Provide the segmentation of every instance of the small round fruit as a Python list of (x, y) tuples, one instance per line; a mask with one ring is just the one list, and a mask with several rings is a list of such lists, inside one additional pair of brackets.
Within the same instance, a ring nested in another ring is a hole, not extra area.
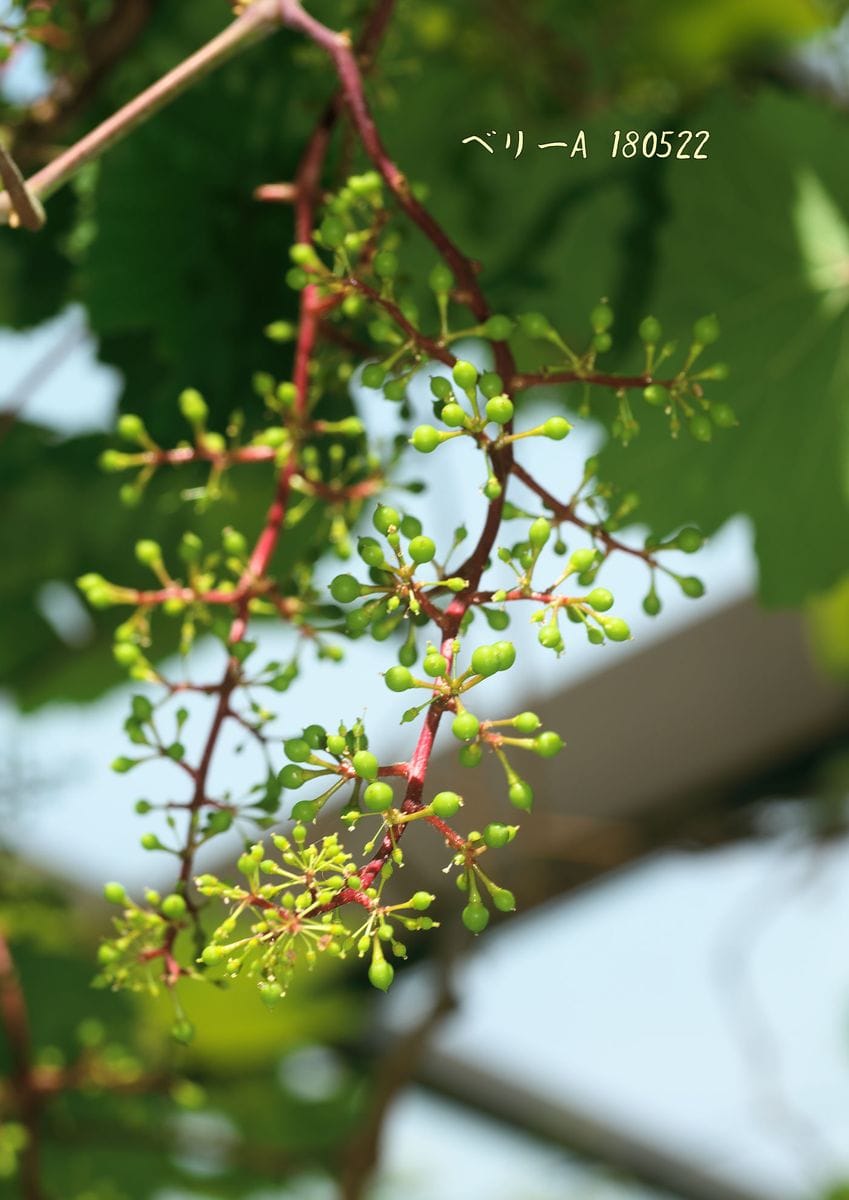
[(413, 678), (408, 668), (400, 665), (391, 668), (385, 672), (384, 679), (387, 687), (394, 692), (402, 692), (408, 690), (414, 686)]
[(423, 661), (423, 668), (426, 674), (434, 679), (445, 675), (448, 667), (447, 659), (441, 654), (436, 652), (431, 652), (426, 655)]
[(474, 673), (487, 677), (493, 675), (500, 669), (497, 651), (494, 646), (485, 645), (475, 649), (471, 657), (471, 666)]
[(500, 848), (507, 844), (511, 839), (511, 831), (510, 827), (499, 823), (490, 823), (485, 828), (483, 832), (483, 839), (486, 845), (492, 848)]
[(535, 732), (541, 724), (540, 718), (534, 712), (526, 711), (515, 716), (512, 721), (513, 727), (519, 732), (527, 735)]
[(371, 389), (378, 389), (383, 387), (386, 376), (386, 371), (381, 365), (373, 363), (366, 366), (362, 371), (361, 380), (364, 387)]
[(426, 536), (420, 535), (411, 540), (408, 547), (409, 554), (413, 561), (418, 564), (425, 564), (431, 561), (435, 557), (436, 551), (436, 546), (432, 539)]
[(709, 315), (701, 318), (696, 321), (693, 327), (693, 337), (695, 342), (701, 345), (707, 346), (715, 342), (720, 337), (720, 328), (719, 323), (715, 315)]
[(429, 454), (435, 450), (440, 443), (442, 439), (440, 432), (435, 427), (427, 425), (420, 425), (414, 431), (410, 441), (414, 448), (421, 453)]
[(161, 903), (161, 910), (164, 916), (170, 920), (177, 920), (185, 916), (187, 911), (187, 906), (184, 897), (176, 893), (172, 893), (164, 898)]
[(643, 389), (643, 399), (649, 404), (656, 407), (661, 407), (665, 405), (668, 397), (666, 389), (662, 386), (657, 384), (652, 384)]
[(702, 548), (704, 541), (703, 535), (696, 529), (692, 527), (687, 527), (678, 533), (675, 540), (678, 549), (689, 554), (695, 553)]
[(278, 776), (278, 780), (283, 787), (290, 790), (295, 790), (301, 787), (306, 781), (307, 776), (300, 766), (293, 764), (289, 764), (282, 769)]
[(537, 736), (534, 740), (533, 747), (534, 752), (545, 758), (553, 757), (563, 749), (564, 744), (561, 737), (555, 732), (551, 731), (547, 731)]
[(307, 741), (302, 738), (294, 738), (286, 740), (283, 746), (284, 752), (289, 760), (296, 763), (302, 763), (308, 761), (311, 755), (311, 749)]
[(508, 889), (504, 888), (494, 888), (491, 893), (492, 899), (495, 906), (500, 912), (513, 912), (516, 908), (516, 902), (514, 894)]
[(466, 422), (466, 413), (460, 405), (455, 403), (449, 403), (444, 406), (441, 412), (440, 417), (444, 424), (452, 428), (462, 428)]
[(399, 526), (401, 519), (399, 514), (395, 509), (385, 505), (380, 505), (376, 510), (372, 519), (374, 528), (380, 533), (384, 535), (388, 533), (390, 528)]
[(539, 517), (531, 524), (528, 535), (528, 539), (532, 547), (538, 550), (545, 546), (550, 537), (552, 532), (550, 523), (545, 517)]
[(679, 584), (683, 593), (690, 598), (700, 599), (705, 593), (705, 587), (702, 581), (696, 577), (684, 577), (679, 580)]
[(511, 803), (516, 807), (525, 811), (530, 811), (532, 806), (534, 797), (533, 790), (529, 784), (525, 781), (516, 779), (510, 785), (508, 792), (508, 797)]
[(476, 737), (480, 728), (480, 722), (473, 714), (467, 711), (463, 711), (456, 716), (452, 723), (452, 731), (455, 737), (462, 741), (469, 741)]
[(104, 897), (109, 903), (120, 905), (127, 903), (127, 894), (123, 885), (117, 882), (108, 882), (104, 887), (103, 891)]
[(469, 903), (462, 911), (462, 919), (464, 924), (472, 933), (477, 934), (481, 933), (487, 926), (489, 922), (490, 916), (488, 909), (478, 901)]
[(482, 760), (483, 756), (483, 748), (479, 743), (475, 742), (470, 744), (462, 746), (459, 752), (459, 759), (460, 765), (469, 768), (473, 768), (478, 766)]
[(629, 627), (623, 619), (614, 617), (606, 620), (603, 626), (605, 635), (612, 641), (619, 642), (623, 642), (629, 640), (631, 636)]
[(500, 425), (506, 425), (512, 420), (514, 413), (514, 406), (511, 400), (505, 395), (499, 395), (488, 400), (486, 406), (486, 415), (488, 420)]
[(485, 337), (494, 341), (506, 341), (512, 334), (514, 327), (514, 322), (507, 316), (498, 314), (489, 317), (483, 326), (482, 332)]
[(380, 959), (373, 959), (368, 972), (369, 981), (376, 989), (387, 992), (394, 978), (394, 969), (391, 964), (381, 957)]
[(642, 602), (642, 606), (645, 613), (650, 616), (655, 616), (660, 613), (662, 605), (659, 597), (655, 591), (650, 591), (644, 598)]
[(462, 360), (458, 360), (453, 369), (452, 373), (454, 381), (457, 385), (465, 390), (470, 390), (476, 387), (478, 379), (478, 370), (472, 363)]
[(594, 588), (586, 598), (586, 602), (590, 608), (598, 612), (606, 612), (614, 605), (614, 598), (611, 592), (604, 588)]
[(497, 658), (498, 670), (502, 671), (510, 669), (516, 661), (516, 651), (513, 643), (506, 640), (501, 640), (493, 645), (492, 649), (494, 650)]
[(449, 819), (455, 816), (462, 804), (462, 798), (456, 793), (452, 791), (444, 791), (437, 794), (432, 800), (430, 805), (435, 815), (443, 819)]
[(571, 425), (566, 419), (559, 417), (551, 417), (543, 424), (542, 431), (545, 437), (557, 441), (563, 440), (567, 436), (571, 429)]
[(417, 891), (410, 900), (410, 905), (417, 911), (425, 911), (431, 905), (435, 898), (433, 894), (423, 891)]
[(500, 375), (495, 372), (486, 372), (480, 377), (478, 385), (482, 393), (487, 400), (503, 394), (504, 388), (503, 381)]
[(377, 778), (379, 767), (379, 763), (376, 757), (372, 752), (365, 750), (359, 750), (353, 755), (352, 762), (354, 769), (359, 776), (367, 780), (372, 781)]
[(363, 802), (366, 808), (373, 812), (384, 812), (392, 806), (394, 799), (394, 795), (390, 785), (382, 781), (378, 780), (371, 783), (363, 790)]
[(656, 345), (660, 340), (662, 336), (662, 328), (660, 322), (652, 316), (648, 316), (641, 321), (638, 327), (638, 333), (641, 340), (648, 345)]
[(545, 625), (540, 630), (538, 636), (539, 643), (545, 648), (559, 650), (563, 644), (563, 640), (559, 630), (555, 625)]

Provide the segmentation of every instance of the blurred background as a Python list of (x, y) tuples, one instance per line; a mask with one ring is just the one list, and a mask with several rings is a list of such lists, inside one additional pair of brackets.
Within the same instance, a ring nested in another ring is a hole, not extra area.
[[(169, 1042), (169, 1006), (91, 990), (96, 945), (110, 918), (99, 898), (105, 880), (168, 887), (168, 864), (140, 849), (135, 800), (172, 785), (153, 767), (142, 779), (111, 774), (129, 694), (110, 655), (114, 614), (88, 612), (73, 587), (84, 570), (132, 580), (139, 535), (174, 545), (186, 521), (173, 481), (126, 508), (96, 464), (119, 411), (139, 412), (165, 445), (182, 436), (174, 397), (197, 385), (219, 415), (251, 404), (255, 371), (286, 376), (289, 350), (263, 337), (264, 326), (295, 311), (284, 281), (291, 213), (251, 199), (257, 184), (288, 178), (332, 81), (323, 63), (288, 33), (250, 51), (158, 117), (48, 203), (48, 227), (36, 237), (0, 229), (0, 913), (27, 996), (38, 1064), (48, 1073), (92, 1061), (111, 1084), (59, 1092), (42, 1113), (46, 1195), (74, 1200), (332, 1200), (478, 1200), (845, 1200), (849, 1195), (849, 841), (849, 421), (846, 307), (849, 302), (849, 33), (840, 5), (801, 0), (470, 1), (464, 6), (400, 1), (370, 86), (389, 148), (458, 242), (484, 265), (481, 279), (498, 311), (543, 310), (568, 338), (603, 295), (617, 313), (611, 370), (640, 361), (632, 330), (649, 311), (677, 338), (705, 311), (719, 314), (730, 381), (719, 386), (741, 422), (708, 445), (670, 437), (661, 414), (639, 411), (640, 434), (625, 450), (608, 439), (614, 404), (560, 388), (527, 396), (521, 421), (559, 405), (581, 418), (566, 444), (529, 442), (524, 463), (557, 494), (568, 495), (590, 454), (600, 453), (602, 473), (636, 496), (633, 537), (696, 523), (710, 538), (700, 557), (669, 564), (706, 581), (700, 602), (666, 588), (660, 618), (644, 616), (641, 565), (611, 560), (603, 578), (635, 635), (628, 645), (570, 645), (560, 661), (538, 649), (533, 626), (514, 618), (520, 702), (565, 736), (567, 751), (531, 776), (539, 801), (505, 861), (520, 910), (473, 941), (445, 896), (438, 935), (423, 938), (386, 999), (365, 986), (361, 970), (323, 969), (298, 983), (282, 1008), (266, 1012), (250, 987), (186, 989), (198, 1039), (186, 1049)], [(0, 131), (30, 171), (214, 33), (229, 17), (226, 3), (55, 3), (40, 38), (16, 48), (0, 68)], [(278, 734), (364, 714), (382, 757), (407, 757), (411, 740), (371, 645), (352, 642), (341, 665), (310, 660), (280, 706)], [(454, 447), (438, 488), (399, 495), (433, 529), (478, 528), (483, 510), (475, 463)], [(611, 159), (613, 130), (708, 130), (708, 160)], [(11, 1103), (9, 1050), (0, 1031), (0, 1196), (19, 1196), (20, 1129)], [(397, 410), (359, 386), (356, 372), (342, 397), (386, 448), (401, 426)], [(505, 813), (498, 779), (481, 768), (461, 778), (471, 826)], [(219, 760), (217, 786), (236, 792), (251, 775), (251, 751), (234, 740)], [(258, 529), (269, 481), (245, 479), (238, 527)], [(425, 887), (437, 880), (444, 860), (424, 839), (408, 870)], [(359, 25), (365, 5), (327, 2), (313, 8), (336, 27)], [(205, 865), (225, 871), (248, 826), (214, 845)], [(218, 670), (221, 647), (201, 641), (193, 655), (196, 679)], [(404, 265), (426, 294), (427, 249), (411, 241)], [(433, 783), (458, 784), (449, 737), (434, 764)], [(291, 655), (289, 633), (259, 626), (266, 656)], [(541, 146), (585, 131), (587, 159)], [(427, 379), (412, 388), (413, 421), (429, 416)], [(0, 3), (0, 29), (21, 19), (20, 5)], [(213, 530), (228, 521), (227, 502), (201, 519)], [(497, 686), (479, 716), (504, 715)], [(461, 352), (485, 366), (485, 347), (470, 340)], [(398, 481), (416, 481), (417, 463), (403, 460)], [(340, 569), (328, 552), (323, 579)]]

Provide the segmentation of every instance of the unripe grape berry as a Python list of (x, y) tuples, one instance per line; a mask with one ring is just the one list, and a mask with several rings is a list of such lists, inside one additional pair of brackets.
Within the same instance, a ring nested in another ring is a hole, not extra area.
[(375, 780), (378, 774), (379, 766), (378, 760), (372, 752), (365, 750), (359, 750), (352, 756), (352, 764), (358, 776), (369, 781)]
[(435, 815), (443, 819), (449, 819), (455, 816), (462, 804), (462, 799), (458, 794), (452, 791), (444, 791), (437, 794), (430, 803), (430, 807)]
[(709, 418), (702, 414), (695, 414), (688, 422), (688, 429), (692, 437), (696, 440), (703, 443), (707, 443), (712, 440), (713, 430), (711, 422)]
[(187, 907), (186, 902), (183, 896), (176, 893), (172, 893), (164, 898), (161, 903), (161, 910), (164, 916), (170, 920), (177, 920), (185, 916), (187, 911)]
[(705, 587), (702, 581), (696, 577), (682, 577), (678, 581), (682, 591), (685, 595), (691, 598), (701, 598), (705, 593)]
[(478, 385), (482, 393), (486, 399), (491, 399), (501, 395), (504, 389), (503, 381), (500, 375), (495, 372), (486, 372), (480, 377)]
[(638, 327), (638, 333), (641, 340), (648, 345), (656, 345), (660, 340), (662, 336), (662, 328), (659, 321), (652, 316), (648, 316), (641, 321)]
[(452, 428), (461, 428), (465, 425), (467, 417), (466, 413), (460, 405), (456, 403), (448, 403), (443, 408), (440, 415), (440, 419), (448, 426)]
[(662, 607), (660, 599), (655, 591), (650, 591), (644, 598), (642, 602), (643, 609), (647, 615), (652, 616), (658, 615)]
[(471, 657), (471, 666), (474, 673), (487, 677), (493, 675), (499, 670), (498, 654), (493, 646), (481, 646), (475, 649)]
[(519, 318), (519, 322), (522, 329), (528, 336), (535, 338), (541, 338), (546, 337), (551, 330), (551, 325), (547, 317), (540, 313), (524, 313)]
[(614, 605), (614, 597), (607, 589), (601, 588), (594, 588), (586, 598), (586, 603), (589, 607), (598, 612), (606, 612)]
[(424, 891), (418, 891), (412, 897), (410, 903), (411, 907), (418, 911), (424, 911), (429, 908), (436, 896)]
[(308, 743), (303, 738), (293, 738), (284, 742), (283, 748), (287, 758), (296, 763), (300, 763), (308, 761), (311, 755), (311, 749)]
[(595, 333), (603, 333), (609, 329), (612, 325), (614, 320), (614, 314), (612, 309), (607, 303), (601, 303), (592, 310), (590, 317), (590, 323)]
[(525, 811), (530, 811), (532, 806), (534, 796), (533, 789), (525, 780), (515, 779), (509, 784), (508, 797), (512, 805)]
[(406, 398), (407, 392), (407, 381), (403, 379), (388, 380), (384, 385), (383, 392), (386, 399), (392, 402), (399, 403), (403, 402)]
[(572, 428), (569, 422), (565, 418), (559, 417), (551, 417), (543, 424), (542, 429), (543, 435), (552, 440), (559, 441), (564, 439), (568, 434)]
[(515, 716), (510, 724), (519, 732), (523, 734), (530, 734), (535, 732), (539, 727), (541, 723), (540, 719), (534, 712), (526, 711)]
[(371, 363), (362, 369), (361, 378), (362, 385), (370, 389), (378, 389), (383, 387), (386, 377), (386, 370), (379, 364)]
[(483, 748), (479, 743), (475, 742), (470, 744), (462, 746), (458, 754), (460, 765), (469, 768), (477, 767), (481, 762), (483, 755)]
[(715, 315), (708, 315), (699, 319), (694, 323), (693, 330), (693, 338), (696, 343), (706, 346), (715, 342), (720, 337), (720, 328), (719, 323)]
[(381, 278), (386, 279), (394, 277), (397, 273), (399, 268), (399, 260), (397, 255), (392, 251), (384, 250), (377, 253), (374, 258), (373, 263), (375, 273)]
[(739, 424), (737, 417), (732, 407), (725, 403), (713, 403), (710, 409), (710, 415), (714, 423), (718, 428), (725, 429), (733, 428)]
[(533, 751), (542, 757), (546, 758), (553, 757), (563, 749), (564, 744), (561, 738), (556, 732), (550, 731), (546, 731), (535, 738), (533, 744)]
[(116, 882), (110, 882), (104, 885), (103, 893), (106, 900), (111, 904), (121, 905), (127, 903), (127, 894), (123, 885)]
[(528, 539), (532, 547), (538, 550), (545, 546), (551, 535), (551, 526), (549, 521), (543, 517), (539, 517), (531, 524), (528, 535)]
[(459, 359), (453, 368), (452, 374), (454, 381), (457, 385), (465, 390), (470, 390), (476, 387), (478, 379), (478, 370), (472, 363)]
[(464, 711), (456, 715), (452, 723), (452, 731), (455, 737), (462, 741), (469, 741), (478, 735), (480, 727), (480, 722), (473, 714), (467, 711)]
[(342, 574), (337, 576), (331, 581), (329, 590), (333, 599), (340, 603), (348, 604), (359, 598), (361, 591), (361, 584), (352, 574)]
[(555, 650), (561, 649), (563, 645), (563, 639), (558, 628), (553, 625), (545, 625), (539, 630), (538, 639), (539, 643), (545, 648)]
[(383, 781), (378, 780), (369, 784), (363, 791), (363, 803), (370, 811), (377, 812), (385, 811), (393, 805), (394, 797), (391, 786)]
[(445, 377), (440, 375), (431, 377), (430, 382), (430, 389), (434, 397), (439, 400), (446, 401), (452, 396), (453, 389), (450, 381)]
[(323, 244), (330, 248), (337, 248), (343, 244), (347, 231), (344, 222), (337, 217), (329, 215), (322, 220), (319, 231)]
[(206, 966), (214, 966), (223, 962), (228, 955), (228, 951), (224, 947), (213, 945), (205, 947), (200, 957)]
[(454, 278), (452, 273), (448, 267), (440, 263), (435, 266), (431, 271), (429, 277), (429, 285), (435, 293), (446, 293), (450, 291), (454, 284)]
[(414, 431), (410, 441), (414, 448), (421, 453), (432, 453), (440, 443), (442, 439), (440, 432), (434, 426), (424, 425), (420, 425)]
[(136, 543), (135, 550), (135, 554), (138, 561), (142, 564), (151, 567), (160, 562), (162, 557), (161, 549), (158, 543), (150, 539), (142, 539)]
[(483, 832), (483, 839), (486, 845), (492, 848), (500, 848), (507, 844), (511, 839), (511, 827), (498, 823), (490, 823), (485, 828)]
[(132, 442), (136, 442), (142, 440), (145, 435), (145, 427), (141, 417), (135, 414), (126, 413), (119, 416), (117, 424), (117, 434), (124, 440)]
[(361, 537), (358, 539), (357, 550), (358, 554), (363, 561), (368, 565), (374, 567), (382, 567), (384, 562), (384, 552), (379, 542), (375, 539), (371, 537)]
[(408, 547), (408, 551), (412, 560), (418, 564), (425, 564), (432, 561), (436, 553), (436, 546), (432, 539), (426, 536), (420, 535), (411, 540)]
[(408, 690), (414, 686), (413, 678), (408, 668), (402, 665), (391, 668), (384, 673), (384, 680), (386, 685), (392, 692), (402, 692)]
[(422, 533), (422, 525), (419, 519), (407, 513), (402, 519), (400, 529), (403, 536), (411, 540)]
[(394, 969), (391, 964), (381, 957), (373, 960), (369, 968), (368, 975), (370, 983), (379, 990), (386, 992), (389, 988), (394, 978)]
[(676, 536), (675, 543), (678, 549), (688, 554), (695, 553), (702, 548), (704, 541), (703, 535), (696, 529), (692, 527), (683, 528)]
[(145, 833), (140, 839), (141, 846), (146, 850), (152, 851), (161, 848), (161, 842), (155, 833)]
[(495, 476), (490, 476), (483, 488), (483, 493), (486, 499), (490, 501), (496, 500), (502, 493), (503, 487)]
[(328, 752), (337, 758), (346, 752), (347, 745), (346, 739), (343, 735), (335, 734), (327, 737), (326, 747)]
[(198, 391), (190, 388), (183, 391), (179, 397), (179, 405), (182, 416), (192, 425), (202, 425), (208, 417), (208, 406)]
[(622, 642), (629, 640), (631, 636), (629, 627), (625, 621), (620, 618), (612, 617), (604, 620), (603, 625), (604, 633), (611, 641)]
[(597, 553), (594, 549), (588, 548), (582, 548), (574, 551), (570, 557), (569, 566), (571, 570), (581, 573), (589, 569), (596, 561)]
[(509, 670), (515, 662), (516, 658), (516, 651), (513, 643), (506, 640), (501, 640), (493, 645), (492, 649), (495, 651), (499, 671)]
[(643, 397), (646, 402), (653, 406), (661, 407), (667, 403), (668, 395), (666, 390), (663, 386), (656, 384), (652, 384), (643, 389)]
[(462, 910), (462, 919), (465, 926), (474, 934), (478, 934), (484, 930), (489, 923), (490, 915), (488, 910), (481, 902), (477, 901), (469, 904)]
[(372, 520), (374, 528), (380, 533), (386, 535), (392, 526), (399, 527), (401, 521), (400, 514), (394, 509), (385, 505), (380, 505), (376, 510), (373, 516)]
[(514, 406), (511, 400), (505, 395), (498, 395), (488, 400), (486, 406), (486, 415), (489, 420), (499, 425), (506, 425), (512, 420), (514, 413)]
[(502, 912), (513, 912), (516, 908), (516, 902), (514, 894), (509, 890), (505, 888), (492, 888), (491, 895), (494, 904), (497, 909)]
[(423, 661), (423, 669), (428, 676), (435, 678), (442, 676), (446, 673), (448, 665), (447, 660), (443, 655), (437, 652), (427, 653)]
[(285, 788), (292, 790), (300, 788), (306, 781), (306, 777), (304, 772), (300, 766), (294, 764), (290, 764), (282, 768), (278, 776), (279, 783)]

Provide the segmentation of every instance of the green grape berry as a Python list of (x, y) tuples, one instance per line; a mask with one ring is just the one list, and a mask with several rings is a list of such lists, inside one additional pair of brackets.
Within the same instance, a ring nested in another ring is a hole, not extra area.
[(713, 429), (710, 419), (705, 414), (696, 414), (688, 420), (687, 426), (691, 436), (697, 441), (704, 443), (712, 441)]
[(485, 398), (489, 400), (503, 394), (504, 388), (503, 381), (500, 375), (495, 372), (485, 372), (479, 379), (478, 385)]
[(450, 381), (444, 376), (431, 376), (430, 383), (430, 391), (437, 400), (446, 401), (452, 396), (453, 389)]
[(373, 262), (375, 272), (381, 279), (389, 279), (393, 277), (398, 273), (399, 267), (399, 260), (397, 255), (392, 251), (386, 250), (382, 250), (375, 255)]
[(432, 561), (436, 553), (436, 546), (432, 539), (423, 535), (419, 535), (411, 540), (408, 547), (408, 551), (412, 560), (419, 565)]
[(104, 887), (103, 891), (104, 897), (109, 903), (120, 905), (126, 904), (127, 900), (127, 894), (123, 885), (116, 882), (108, 882)]
[(480, 727), (480, 722), (473, 714), (467, 711), (464, 711), (456, 715), (452, 723), (452, 732), (458, 740), (465, 741), (471, 741), (478, 734)]
[(638, 327), (638, 335), (645, 345), (655, 345), (661, 340), (662, 334), (662, 328), (660, 322), (652, 316), (648, 316), (641, 321)]
[(735, 427), (739, 424), (736, 414), (733, 409), (729, 404), (723, 402), (712, 404), (710, 410), (710, 416), (716, 426), (721, 429), (729, 429)]
[(656, 407), (661, 407), (666, 405), (668, 398), (667, 390), (662, 385), (656, 384), (651, 384), (644, 388), (643, 393), (643, 399), (649, 404)]
[(559, 652), (564, 645), (562, 636), (558, 628), (554, 625), (549, 624), (544, 626), (539, 630), (538, 637), (538, 641), (544, 648), (554, 650)]
[(516, 902), (514, 894), (508, 889), (504, 888), (492, 888), (490, 893), (494, 904), (497, 909), (502, 912), (514, 912), (516, 909)]
[(386, 685), (392, 692), (403, 692), (415, 686), (410, 670), (404, 666), (400, 665), (391, 668), (384, 673), (384, 680)]
[(592, 310), (590, 317), (590, 323), (594, 332), (598, 334), (606, 332), (612, 326), (614, 319), (614, 314), (612, 309), (609, 304), (601, 303)]
[(508, 317), (504, 315), (493, 315), (487, 319), (482, 328), (483, 336), (494, 341), (506, 341), (512, 334), (514, 327), (514, 322)]
[(365, 750), (359, 750), (352, 756), (352, 764), (357, 775), (368, 781), (372, 781), (377, 778), (379, 767), (379, 763), (376, 757), (372, 752)]
[(525, 811), (530, 811), (533, 803), (534, 796), (533, 789), (526, 781), (516, 778), (510, 784), (508, 790), (508, 798), (513, 806)]
[(359, 537), (357, 545), (357, 552), (360, 558), (369, 566), (379, 568), (384, 565), (384, 553), (380, 544), (375, 538), (369, 537)]
[(629, 627), (625, 621), (620, 618), (612, 617), (604, 620), (603, 625), (604, 632), (608, 639), (615, 642), (623, 642), (629, 640), (631, 636)]
[(284, 752), (289, 760), (296, 763), (302, 763), (308, 761), (312, 753), (311, 748), (307, 742), (301, 738), (294, 738), (285, 741), (283, 746)]
[(184, 419), (194, 426), (200, 426), (204, 424), (208, 416), (208, 407), (200, 393), (195, 389), (190, 388), (184, 390), (179, 397), (179, 407)]
[(442, 436), (439, 431), (435, 427), (427, 425), (420, 425), (414, 431), (410, 440), (412, 445), (418, 452), (427, 454), (433, 452), (442, 440)]
[(385, 811), (391, 807), (394, 800), (394, 796), (391, 786), (383, 781), (378, 780), (369, 784), (363, 791), (363, 802), (366, 808), (373, 812), (380, 812)]
[(705, 587), (702, 581), (696, 577), (692, 576), (690, 577), (681, 577), (678, 581), (682, 591), (687, 597), (697, 599), (702, 597), (705, 593)]
[(120, 438), (129, 442), (138, 442), (143, 440), (146, 435), (145, 425), (141, 417), (135, 414), (127, 413), (122, 415), (118, 418), (117, 427), (117, 432)]
[(560, 417), (551, 417), (546, 420), (542, 427), (542, 432), (545, 437), (551, 440), (559, 441), (564, 439), (568, 434), (573, 426), (564, 418)]
[(375, 390), (383, 387), (387, 374), (385, 368), (379, 364), (375, 363), (371, 363), (363, 368), (361, 376), (361, 381), (364, 387)]
[(374, 528), (383, 535), (387, 534), (392, 527), (399, 527), (401, 522), (400, 514), (393, 508), (386, 505), (380, 505), (376, 510), (373, 516), (372, 521)]
[(692, 527), (683, 528), (676, 536), (675, 541), (677, 548), (687, 554), (691, 554), (695, 553), (701, 549), (704, 543), (704, 539), (700, 531)]
[(473, 742), (462, 746), (459, 751), (459, 759), (460, 765), (469, 768), (473, 768), (478, 766), (482, 760), (483, 756), (483, 747), (477, 742)]
[(511, 833), (512, 827), (499, 823), (489, 823), (485, 828), (483, 832), (483, 839), (485, 844), (491, 848), (501, 848), (512, 840)]
[(163, 899), (160, 906), (162, 914), (170, 920), (178, 920), (185, 916), (187, 912), (187, 905), (183, 896), (177, 893), (172, 893)]
[(590, 592), (585, 601), (587, 605), (595, 611), (600, 612), (606, 612), (614, 605), (614, 597), (607, 589), (601, 588), (595, 588)]
[(465, 391), (469, 391), (477, 386), (478, 378), (478, 370), (472, 363), (462, 360), (458, 360), (453, 367), (452, 374), (455, 383)]
[(438, 294), (446, 294), (454, 287), (454, 278), (452, 273), (448, 267), (439, 262), (431, 271), (428, 280), (431, 290)]
[(548, 731), (538, 735), (534, 740), (532, 750), (541, 757), (546, 758), (553, 757), (559, 753), (563, 748), (564, 744), (560, 736), (556, 732)]
[(516, 658), (516, 652), (514, 644), (507, 640), (501, 640), (494, 644), (492, 648), (495, 652), (499, 671), (509, 670), (515, 662)]
[(661, 601), (656, 592), (652, 590), (643, 598), (642, 607), (645, 613), (650, 616), (655, 616), (659, 614), (662, 606)]
[(477, 935), (483, 931), (487, 926), (489, 922), (490, 916), (488, 909), (479, 901), (474, 901), (465, 906), (462, 912), (462, 919), (463, 923), (469, 931)]
[(451, 428), (461, 428), (465, 425), (467, 417), (465, 412), (459, 404), (455, 403), (447, 403), (441, 411), (440, 418), (445, 424)]
[(436, 678), (443, 676), (446, 672), (448, 667), (447, 659), (441, 654), (435, 651), (427, 654), (423, 661), (423, 667), (424, 671), (429, 677)]
[(496, 395), (488, 400), (486, 406), (486, 415), (488, 420), (502, 426), (507, 424), (512, 420), (514, 413), (514, 406), (510, 398), (505, 395)]
[(528, 535), (528, 539), (532, 547), (536, 550), (542, 549), (548, 541), (551, 535), (552, 530), (550, 522), (545, 517), (539, 517), (531, 524)]
[(412, 897), (409, 904), (417, 911), (424, 911), (428, 909), (435, 899), (433, 894), (423, 891), (418, 891)]
[(162, 554), (161, 549), (158, 543), (150, 539), (142, 539), (136, 543), (135, 550), (136, 559), (143, 565), (153, 567), (161, 563), (162, 559)]
[(455, 816), (462, 804), (462, 798), (456, 793), (452, 791), (442, 791), (435, 796), (431, 802), (430, 806), (434, 814), (443, 819), (450, 819)]
[(394, 968), (383, 957), (373, 959), (369, 968), (368, 975), (370, 983), (377, 989), (386, 992), (391, 985), (394, 978)]
[(512, 721), (512, 726), (519, 732), (527, 735), (535, 732), (541, 726), (541, 720), (534, 712), (526, 711), (515, 716)]
[(494, 646), (481, 646), (475, 649), (471, 657), (471, 666), (474, 673), (487, 677), (493, 675), (500, 670), (497, 651)]
[(301, 787), (306, 782), (307, 776), (301, 767), (295, 764), (289, 764), (279, 772), (278, 779), (282, 787), (291, 790), (295, 790)]
[(705, 346), (709, 345), (717, 341), (720, 335), (720, 328), (719, 323), (715, 315), (708, 315), (699, 319), (694, 323), (693, 330), (693, 338), (695, 343)]
[(422, 533), (422, 525), (419, 519), (407, 513), (402, 519), (400, 529), (403, 536), (411, 540)]
[(335, 577), (331, 582), (329, 590), (333, 599), (340, 603), (348, 604), (359, 598), (361, 593), (361, 584), (352, 574), (342, 574)]

